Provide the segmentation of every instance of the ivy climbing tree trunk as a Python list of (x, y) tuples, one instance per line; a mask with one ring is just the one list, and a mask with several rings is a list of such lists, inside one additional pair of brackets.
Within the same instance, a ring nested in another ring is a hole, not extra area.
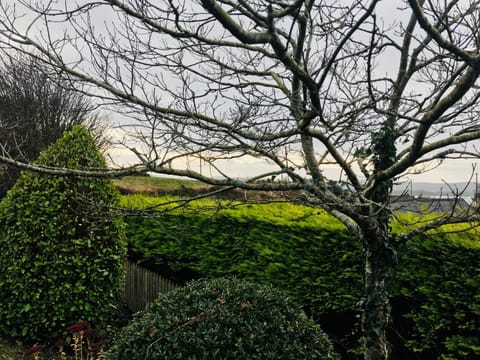
[(389, 358), (389, 348), (387, 338), (387, 330), (390, 320), (390, 306), (386, 286), (388, 279), (387, 275), (391, 262), (391, 251), (388, 249), (386, 240), (388, 236), (377, 223), (362, 231), (365, 241), (366, 246), (365, 253), (365, 293), (363, 303), (363, 311), (362, 324), (364, 339), (364, 360), (384, 360)]
[[(394, 182), (390, 179), (378, 183), (374, 189), (371, 196), (372, 205), (368, 206), (368, 212), (367, 221), (360, 226), (364, 244), (365, 257), (364, 302), (362, 323), (364, 339), (364, 360), (385, 360), (389, 358), (389, 347), (387, 339), (387, 330), (391, 316), (391, 309), (387, 292), (388, 272), (393, 265), (393, 246), (390, 241), (391, 237), (389, 226), (391, 215), (388, 206)], [(392, 166), (396, 161), (395, 131), (393, 118), (389, 118), (378, 132), (372, 134), (372, 149), (374, 170), (373, 174), (377, 174)]]

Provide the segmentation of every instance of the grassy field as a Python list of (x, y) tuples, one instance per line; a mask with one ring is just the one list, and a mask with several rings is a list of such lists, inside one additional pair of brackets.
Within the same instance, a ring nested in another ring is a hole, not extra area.
[(216, 192), (221, 189), (220, 187), (209, 185), (195, 180), (146, 176), (130, 176), (114, 180), (115, 184), (122, 194), (135, 194), (153, 196), (152, 197), (170, 195), (183, 198), (195, 197), (201, 195), (205, 195), (216, 191), (213, 196), (216, 200), (251, 201), (266, 202), (284, 200), (289, 198), (293, 199), (297, 197), (298, 193), (294, 191), (281, 192), (263, 191), (257, 191), (237, 189), (229, 190), (224, 192)]
[(151, 195), (157, 195), (170, 193), (174, 193), (179, 191), (183, 191), (186, 189), (199, 191), (208, 189), (209, 185), (193, 180), (145, 176), (130, 176), (114, 180), (115, 185), (119, 188), (122, 193), (139, 193)]

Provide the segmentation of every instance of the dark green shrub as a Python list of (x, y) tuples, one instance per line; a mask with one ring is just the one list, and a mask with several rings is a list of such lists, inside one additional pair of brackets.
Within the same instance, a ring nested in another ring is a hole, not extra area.
[(438, 234), (430, 238), (420, 237), (409, 242), (405, 254), (401, 257), (399, 266), (395, 274), (396, 295), (398, 303), (403, 306), (403, 314), (410, 323), (410, 328), (403, 329), (407, 347), (421, 359), (463, 360), (480, 359), (480, 243), (477, 236), (473, 238), (472, 233)]
[[(65, 327), (80, 320), (87, 320), (99, 329), (111, 320), (121, 295), (125, 246), (123, 224), (115, 219), (112, 208), (117, 203), (119, 196), (111, 181), (102, 179), (59, 176), (55, 177), (26, 172), (20, 178), (0, 204), (0, 332), (31, 343), (58, 339), (62, 336)], [(105, 160), (96, 147), (92, 138), (84, 128), (75, 127), (72, 132), (68, 132), (56, 143), (42, 153), (36, 163), (46, 166), (81, 169), (88, 168), (105, 168)]]
[(314, 324), (293, 301), (280, 290), (267, 286), (258, 285), (234, 278), (219, 278), (212, 280), (201, 280), (191, 282), (185, 286), (162, 295), (143, 312), (139, 313), (127, 327), (123, 329), (113, 347), (107, 354), (106, 360), (207, 359), (276, 359), (336, 359), (329, 341), (318, 325)]

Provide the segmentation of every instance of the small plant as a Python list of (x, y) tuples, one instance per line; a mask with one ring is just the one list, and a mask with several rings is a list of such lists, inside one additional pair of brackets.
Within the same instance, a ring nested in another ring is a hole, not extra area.
[[(76, 323), (66, 328), (66, 329), (71, 335), (69, 343), (61, 339), (54, 344), (58, 351), (59, 360), (68, 360), (72, 359), (77, 360), (101, 360), (105, 357), (104, 342), (98, 339), (98, 332), (90, 327), (89, 323), (85, 321), (80, 321)], [(41, 360), (41, 352), (47, 346), (43, 345), (34, 345), (25, 352), (25, 357), (30, 357), (34, 360)], [(73, 355), (68, 355), (69, 352)]]
[(25, 351), (25, 356), (27, 357), (31, 357), (35, 360), (40, 360), (40, 353), (45, 347), (45, 345), (35, 345)]
[[(70, 326), (66, 329), (72, 336), (72, 341), (70, 345), (73, 351), (75, 360), (100, 360), (104, 358), (104, 341), (98, 341), (98, 334), (96, 330), (90, 328), (90, 324), (85, 321), (80, 321)], [(62, 360), (66, 360), (66, 354), (63, 350), (63, 347), (59, 347), (60, 356)], [(65, 343), (64, 346), (69, 344)]]

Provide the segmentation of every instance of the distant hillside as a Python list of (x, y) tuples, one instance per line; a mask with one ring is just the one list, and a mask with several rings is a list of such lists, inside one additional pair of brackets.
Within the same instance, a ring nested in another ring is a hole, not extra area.
[(419, 196), (422, 195), (428, 197), (436, 197), (440, 196), (447, 197), (453, 197), (455, 192), (463, 192), (461, 197), (473, 197), (475, 194), (475, 190), (476, 186), (475, 182), (469, 183), (464, 182), (448, 184), (442, 183), (414, 182), (416, 183), (407, 183), (395, 185), (394, 188), (393, 193), (397, 195), (404, 193), (415, 196)]
[(204, 184), (194, 180), (170, 178), (147, 176), (129, 176), (118, 179), (114, 179), (115, 184), (122, 194), (141, 193), (151, 195), (179, 194), (188, 190), (192, 191), (197, 190), (204, 190), (209, 188), (209, 185)]
[[(129, 176), (118, 179), (114, 179), (114, 183), (122, 194), (142, 194), (152, 196), (156, 196), (171, 195), (183, 197), (190, 197), (207, 194), (220, 189), (219, 187), (213, 186), (193, 180), (147, 176)], [(252, 191), (237, 189), (224, 192), (218, 193), (213, 196), (218, 199), (231, 200), (268, 201), (273, 199), (277, 199), (292, 193), (293, 192), (282, 192), (282, 193), (267, 191)]]
[[(114, 180), (120, 191), (125, 194), (132, 193), (141, 193), (155, 196), (169, 194), (185, 196), (189, 196), (196, 195), (208, 192), (216, 188), (197, 181), (191, 180), (143, 176), (132, 176)], [(448, 184), (442, 183), (414, 182), (416, 183), (405, 183), (394, 185), (393, 195), (399, 195), (404, 193), (408, 195), (430, 197), (453, 197), (452, 190), (460, 192), (464, 190), (462, 197), (474, 197), (476, 186), (474, 182), (468, 184), (464, 182)], [(233, 198), (242, 198), (248, 193), (249, 197), (257, 198), (252, 192), (248, 192), (238, 190), (231, 192)], [(269, 192), (264, 192), (262, 198), (276, 195)]]

